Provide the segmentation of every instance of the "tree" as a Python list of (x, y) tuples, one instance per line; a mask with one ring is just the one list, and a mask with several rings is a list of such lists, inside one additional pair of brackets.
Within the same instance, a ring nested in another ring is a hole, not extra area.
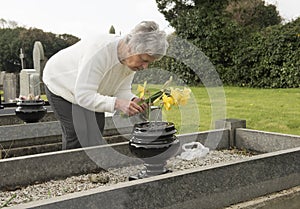
[(1, 27), (0, 28), (5, 28), (7, 23), (7, 21), (5, 19), (1, 18), (0, 21), (0, 25)]
[(60, 50), (69, 46), (75, 43), (79, 40), (77, 37), (67, 34), (58, 35), (51, 33), (46, 33), (39, 29), (33, 28), (27, 29), (22, 27), (18, 27), (13, 29), (9, 28), (0, 29), (0, 71), (19, 72), (21, 69), (21, 62), (19, 56), (21, 47), (25, 56), (26, 68), (33, 68), (32, 52), (35, 41), (41, 41), (43, 45), (46, 57), (49, 58), (54, 54)]
[(282, 21), (282, 19), (279, 14), (279, 13), (274, 5), (265, 5), (265, 2), (261, 0), (231, 0), (227, 6), (226, 11), (230, 13), (235, 21), (245, 27), (248, 27), (252, 29), (250, 30), (259, 30), (266, 27), (278, 24)]
[[(211, 1), (213, 0), (197, 0), (193, 1), (173, 0), (157, 0), (159, 11), (163, 13), (165, 17), (176, 30), (176, 34), (182, 38), (186, 39), (203, 51), (205, 55), (209, 57), (219, 73), (223, 76), (225, 75), (225, 68), (233, 66), (232, 55), (236, 43), (239, 42), (240, 34), (240, 28), (231, 18), (225, 11), (227, 0)], [(183, 73), (189, 71), (185, 68), (181, 68)]]
[(19, 28), (13, 29), (7, 28), (5, 29), (0, 29), (0, 69), (3, 70), (10, 72), (14, 72), (18, 70), (20, 70), (21, 66), (19, 59), (19, 46), (21, 45), (20, 41), (15, 37), (18, 37), (20, 32), (23, 29)]
[(113, 25), (112, 25), (109, 30), (109, 34), (115, 34), (115, 29)]
[[(271, 25), (277, 24), (281, 21), (275, 6), (265, 6), (264, 1), (260, 0), (179, 0), (156, 0), (160, 12), (164, 15), (166, 19), (175, 30), (176, 35), (189, 41), (203, 51), (205, 55), (209, 57), (211, 61), (215, 66), (223, 82), (227, 84), (232, 84), (233, 70), (235, 66), (235, 58), (239, 45), (243, 45), (251, 32), (257, 32), (261, 29)], [(182, 74), (189, 72), (186, 68), (182, 67)], [(162, 62), (162, 66), (169, 66), (169, 70), (173, 68), (168, 64)], [(165, 62), (171, 61), (174, 66), (174, 60), (165, 60), (161, 60)], [(194, 77), (189, 75), (188, 77)]]

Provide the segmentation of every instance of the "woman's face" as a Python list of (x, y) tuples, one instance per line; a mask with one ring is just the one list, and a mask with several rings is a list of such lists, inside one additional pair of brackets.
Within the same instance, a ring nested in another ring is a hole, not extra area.
[(148, 67), (148, 65), (154, 61), (155, 61), (155, 58), (147, 54), (136, 54), (138, 55), (133, 55), (127, 58), (123, 61), (123, 64), (130, 68), (131, 70), (136, 71), (142, 70)]

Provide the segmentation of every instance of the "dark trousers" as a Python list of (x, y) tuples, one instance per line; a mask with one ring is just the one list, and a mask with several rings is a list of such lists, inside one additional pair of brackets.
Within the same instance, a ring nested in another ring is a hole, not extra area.
[(60, 122), (62, 130), (62, 150), (71, 149), (98, 145), (106, 143), (103, 139), (102, 134), (104, 130), (105, 121), (105, 117), (103, 112), (94, 112), (86, 109), (78, 105), (73, 104), (69, 102), (61, 97), (54, 94), (45, 86), (45, 91), (49, 102), (56, 117)]

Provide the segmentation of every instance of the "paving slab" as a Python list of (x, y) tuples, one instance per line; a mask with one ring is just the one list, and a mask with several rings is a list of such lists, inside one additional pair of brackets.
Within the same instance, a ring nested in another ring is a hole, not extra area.
[[(40, 182), (55, 178), (62, 178), (70, 176), (94, 172), (92, 171), (115, 167), (127, 166), (131, 164), (141, 163), (141, 160), (132, 157), (132, 155), (129, 149), (128, 142), (117, 143), (113, 144), (107, 144), (103, 141), (104, 145), (93, 147), (78, 149), (53, 152), (5, 159), (0, 160), (0, 189), (11, 188), (21, 185), (27, 185), (39, 181)], [(225, 130), (216, 130), (204, 132), (200, 132), (182, 135), (178, 135), (178, 138), (181, 143), (190, 142), (191, 139), (204, 143), (207, 136), (211, 137), (216, 136), (216, 137), (223, 136), (220, 145), (228, 143), (228, 130), (224, 129)]]
[(253, 151), (264, 153), (277, 151), (291, 148), (300, 147), (300, 136), (278, 133), (255, 130), (241, 128), (237, 128), (236, 131), (236, 142), (235, 146), (238, 148), (242, 149), (246, 148), (248, 150), (255, 150)]
[(263, 154), (255, 156), (250, 159), (227, 163), (221, 163), (217, 165), (202, 168), (198, 168), (181, 171), (123, 183), (68, 195), (21, 205), (13, 208), (49, 208), (53, 209), (58, 208), (98, 208), (103, 207), (109, 209), (115, 209), (126, 208), (130, 209), (151, 208), (155, 209), (159, 208), (170, 209), (186, 209), (197, 208), (214, 209), (226, 207), (239, 202), (247, 201), (260, 196), (300, 185), (300, 164), (297, 162), (300, 157), (300, 147), (286, 150)]
[(300, 186), (299, 186), (284, 190), (274, 193), (259, 197), (252, 200), (241, 203), (236, 204), (226, 208), (224, 209), (299, 209), (300, 207)]

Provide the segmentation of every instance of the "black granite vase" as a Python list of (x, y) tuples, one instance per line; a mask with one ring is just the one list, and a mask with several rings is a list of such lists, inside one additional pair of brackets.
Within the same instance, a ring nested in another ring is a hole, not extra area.
[(141, 171), (137, 176), (132, 176), (129, 178), (130, 180), (142, 178), (166, 173), (171, 171), (165, 167), (167, 159), (172, 157), (176, 154), (178, 150), (180, 145), (179, 141), (175, 135), (176, 131), (174, 124), (170, 122), (152, 121), (141, 122), (134, 125), (132, 133), (132, 138), (130, 139), (129, 146), (130, 151), (137, 157), (141, 159), (144, 163), (145, 169)]
[(37, 122), (43, 118), (47, 112), (47, 110), (44, 106), (45, 103), (44, 100), (22, 100), (18, 102), (17, 101), (17, 106), (18, 106), (15, 111), (16, 115), (22, 120), (27, 123), (32, 123)]

